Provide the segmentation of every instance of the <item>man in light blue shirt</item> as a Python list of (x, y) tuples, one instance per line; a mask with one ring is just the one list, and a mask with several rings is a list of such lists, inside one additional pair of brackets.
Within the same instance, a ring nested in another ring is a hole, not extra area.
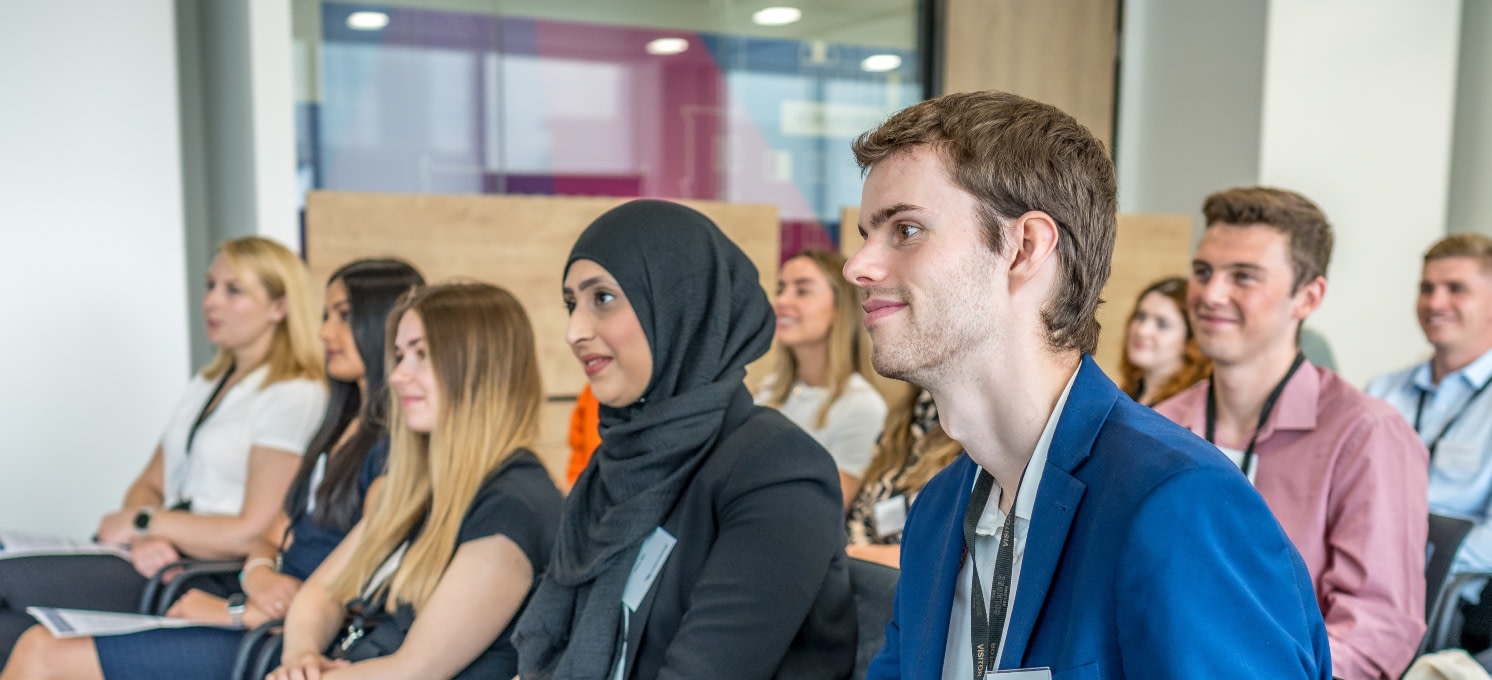
[(1492, 312), (1492, 239), (1478, 234), (1456, 234), (1443, 239), (1426, 251), (1417, 305), (1418, 321), (1435, 354), (1427, 361), (1374, 379), (1365, 391), (1392, 404), (1414, 427), (1431, 453), (1428, 492), (1429, 509), (1434, 513), (1467, 518), (1477, 522), (1454, 560), (1453, 572), (1492, 570), (1492, 440)]

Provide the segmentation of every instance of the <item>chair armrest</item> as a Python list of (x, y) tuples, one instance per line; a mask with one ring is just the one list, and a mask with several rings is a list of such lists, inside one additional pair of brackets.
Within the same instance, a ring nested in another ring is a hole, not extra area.
[(138, 611), (142, 614), (153, 615), (162, 615), (169, 605), (175, 601), (189, 582), (200, 577), (233, 573), (242, 569), (243, 560), (203, 560), (187, 559), (171, 563), (162, 568), (149, 580), (142, 595)]
[(236, 655), (230, 679), (235, 680), (257, 680), (266, 676), (273, 669), (272, 662), (282, 646), (281, 636), (284, 620), (274, 620), (265, 623), (248, 632), (242, 640)]
[(1419, 655), (1442, 650), (1458, 645), (1459, 641), (1450, 639), (1456, 631), (1452, 630), (1458, 609), (1457, 602), (1460, 593), (1474, 584), (1492, 582), (1492, 571), (1454, 573), (1445, 583), (1439, 593), (1433, 594), (1434, 603), (1427, 621), (1426, 633), (1421, 645)]

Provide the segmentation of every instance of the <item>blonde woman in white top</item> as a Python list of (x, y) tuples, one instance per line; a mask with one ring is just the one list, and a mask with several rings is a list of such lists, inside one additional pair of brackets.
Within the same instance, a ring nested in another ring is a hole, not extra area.
[(277, 515), (305, 448), (322, 419), (326, 396), (322, 349), (317, 337), (317, 308), (303, 263), (281, 244), (251, 236), (222, 244), (208, 270), (203, 306), (208, 338), (218, 349), (217, 357), (189, 383), (146, 467), (127, 489), (121, 508), (102, 517), (95, 538), (102, 544), (129, 545), (129, 562), (107, 555), (39, 556), (0, 560), (0, 663), (8, 656), (17, 638), (34, 622), (24, 612), (28, 605), (116, 611), (134, 610), (148, 577), (182, 557), (219, 559), (244, 557), (260, 540)]
[(809, 250), (792, 257), (783, 264), (775, 298), (777, 361), (774, 371), (764, 382), (756, 397), (757, 403), (776, 408), (826, 448), (838, 465), (843, 499), (855, 498), (888, 409), (883, 398), (864, 376), (871, 374), (869, 341), (865, 331), (859, 293), (842, 277), (843, 257), (834, 252)]

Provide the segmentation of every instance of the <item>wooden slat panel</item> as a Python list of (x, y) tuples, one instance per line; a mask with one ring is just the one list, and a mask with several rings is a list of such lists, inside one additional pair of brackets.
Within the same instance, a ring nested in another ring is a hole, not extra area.
[[(563, 338), (567, 320), (560, 293), (564, 263), (575, 240), (590, 221), (626, 199), (534, 196), (429, 195), (313, 192), (307, 198), (306, 248), (313, 280), (322, 281), (340, 265), (359, 257), (396, 256), (412, 263), (433, 283), (463, 276), (491, 282), (509, 289), (524, 305), (534, 325), (541, 372), (548, 395), (574, 395), (586, 380)], [(757, 265), (764, 288), (770, 290), (776, 279), (780, 233), (776, 206), (682, 201), (713, 219)], [(545, 451), (539, 452), (558, 479), (564, 472), (564, 431), (548, 432), (564, 420), (548, 412), (569, 409), (558, 405), (546, 407)]]
[(946, 0), (943, 87), (945, 93), (993, 89), (1008, 91), (1055, 105), (1072, 115), (1112, 149), (1116, 68), (1117, 0)]

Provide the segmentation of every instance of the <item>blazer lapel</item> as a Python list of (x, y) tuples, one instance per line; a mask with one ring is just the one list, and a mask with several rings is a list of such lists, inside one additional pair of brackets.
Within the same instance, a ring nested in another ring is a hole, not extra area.
[(1077, 378), (1068, 397), (1053, 437), (1027, 536), (1016, 592), (1016, 598), (1007, 632), (1001, 666), (1007, 669), (1024, 667), (1026, 652), (1050, 590), (1075, 515), (1087, 487), (1071, 474), (1089, 455), (1100, 431), (1117, 398), (1117, 390), (1088, 355), (1084, 355)]
[[(921, 615), (904, 621), (915, 621), (921, 630), (903, 632), (907, 639), (922, 640), (913, 653), (914, 659), (911, 665), (916, 677), (923, 680), (939, 680), (942, 676), (942, 668), (948, 641), (950, 617), (964, 553), (962, 521), (978, 468), (965, 453), (956, 458), (945, 473), (951, 477), (950, 482), (956, 485), (956, 493), (943, 496), (943, 504), (937, 507), (918, 508), (918, 512), (930, 512), (941, 521), (926, 547), (925, 560), (915, 567), (904, 563), (903, 568), (916, 569), (920, 568), (932, 571), (926, 592), (910, 593), (910, 601), (922, 606)], [(933, 501), (940, 494), (928, 494), (925, 489), (916, 502)], [(904, 586), (920, 580), (903, 578), (900, 583)]]

